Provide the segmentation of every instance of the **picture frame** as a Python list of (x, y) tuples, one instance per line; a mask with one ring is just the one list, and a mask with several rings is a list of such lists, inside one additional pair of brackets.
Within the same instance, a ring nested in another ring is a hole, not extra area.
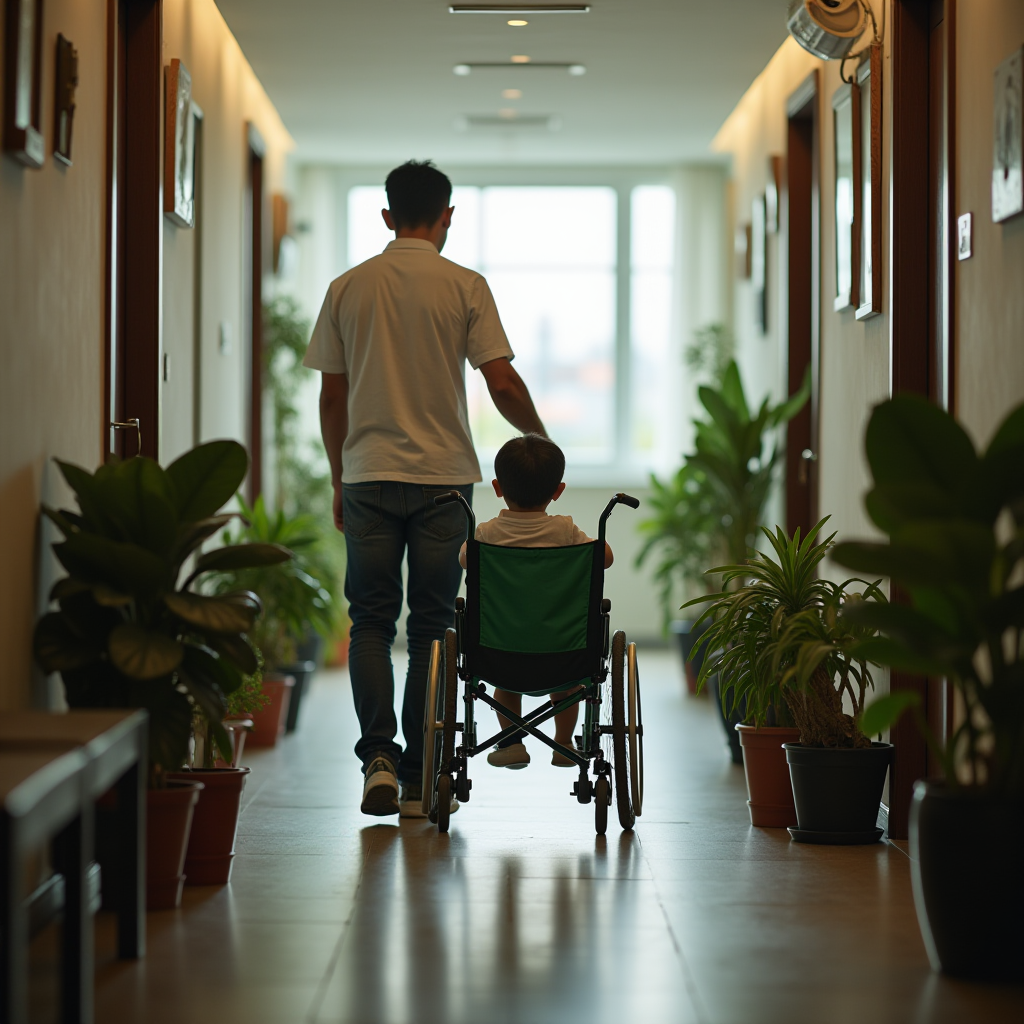
[(751, 210), (750, 263), (750, 277), (753, 295), (755, 322), (761, 334), (767, 333), (767, 321), (766, 210), (765, 195), (761, 194), (753, 198)]
[(834, 180), (834, 224), (835, 294), (833, 306), (836, 312), (859, 307), (861, 228), (860, 93), (852, 83), (844, 83), (832, 96), (834, 137), (833, 154)]
[(993, 121), (992, 220), (998, 223), (1024, 211), (1024, 171), (1022, 167), (1022, 140), (1024, 125), (1022, 110), (1024, 103), (1024, 48), (1019, 48), (997, 67), (994, 73), (993, 92)]
[(767, 234), (776, 234), (779, 230), (779, 199), (782, 189), (782, 181), (783, 159), (781, 155), (770, 155), (767, 159), (767, 173), (765, 195), (765, 228)]
[(57, 160), (67, 166), (72, 166), (72, 144), (75, 107), (75, 95), (78, 84), (78, 52), (72, 43), (61, 34), (58, 34), (56, 48), (54, 104), (54, 155)]
[(41, 86), (43, 19), (43, 0), (5, 0), (3, 150), (8, 156), (33, 170), (42, 168), (45, 157), (45, 146), (41, 126)]
[(868, 319), (881, 313), (882, 207), (882, 47), (874, 44), (858, 68), (855, 76), (860, 106), (860, 173), (861, 177), (859, 303), (855, 315), (858, 320)]
[(182, 62), (175, 57), (165, 69), (165, 123), (164, 212), (168, 219), (180, 227), (193, 228), (195, 221), (195, 119), (192, 111), (191, 88), (191, 76)]
[(750, 222), (745, 222), (737, 225), (734, 236), (734, 252), (736, 277), (742, 280), (749, 280), (751, 276), (751, 258), (752, 246), (751, 242), (752, 230)]

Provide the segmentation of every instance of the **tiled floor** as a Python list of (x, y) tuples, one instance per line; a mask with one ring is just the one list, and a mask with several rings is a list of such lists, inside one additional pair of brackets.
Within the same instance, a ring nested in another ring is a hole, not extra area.
[(745, 1024), (843, 1022), (1019, 1022), (1024, 1020), (1024, 992), (954, 983), (930, 973), (914, 918), (906, 854), (892, 847), (830, 848), (795, 845), (784, 832), (749, 827), (741, 771), (727, 762), (722, 731), (707, 701), (683, 697), (675, 660), (663, 652), (641, 654), (647, 733), (647, 803), (634, 835), (610, 825), (607, 839), (594, 838), (591, 810), (568, 797), (573, 773), (550, 767), (535, 743), (531, 769), (513, 774), (475, 761), (473, 800), (453, 817), (451, 835), (440, 837), (428, 823), (367, 819), (358, 813), (359, 780), (353, 756), (354, 720), (344, 674), (321, 674), (304, 710), (300, 731), (274, 751), (253, 757), (232, 883), (223, 889), (187, 889), (183, 909), (149, 916), (149, 956), (139, 964), (111, 961), (108, 923), (101, 923), (97, 1016), (99, 1024), (177, 1024), (190, 1020), (228, 1024), (430, 1024), (624, 1022)]

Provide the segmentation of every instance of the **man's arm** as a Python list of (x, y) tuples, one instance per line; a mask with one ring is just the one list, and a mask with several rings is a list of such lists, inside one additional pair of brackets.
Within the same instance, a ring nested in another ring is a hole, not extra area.
[(346, 375), (323, 372), (320, 399), (320, 410), (321, 432), (327, 456), (330, 464), (332, 485), (334, 490), (333, 512), (336, 528), (344, 533), (342, 497), (342, 450), (348, 431), (348, 383)]
[(484, 377), (491, 397), (497, 409), (508, 422), (524, 433), (537, 433), (547, 437), (544, 426), (538, 415), (527, 387), (507, 358), (502, 357), (482, 364), (479, 368)]

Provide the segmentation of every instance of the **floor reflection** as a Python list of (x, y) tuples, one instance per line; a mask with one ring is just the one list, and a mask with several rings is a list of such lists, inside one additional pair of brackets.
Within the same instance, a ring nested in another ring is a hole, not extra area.
[(662, 1004), (660, 996), (683, 985), (670, 935), (653, 896), (635, 834), (591, 838), (588, 849), (569, 856), (534, 849), (529, 843), (501, 852), (502, 841), (437, 835), (433, 828), (372, 826), (362, 831), (366, 863), (354, 913), (317, 1019), (324, 1021), (510, 1021), (621, 1020)]

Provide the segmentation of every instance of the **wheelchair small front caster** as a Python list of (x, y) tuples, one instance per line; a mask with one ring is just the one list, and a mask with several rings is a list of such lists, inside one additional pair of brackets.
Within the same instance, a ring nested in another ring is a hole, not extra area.
[(595, 788), (595, 829), (597, 834), (602, 836), (606, 834), (608, 818), (608, 811), (611, 801), (611, 789), (608, 778), (602, 775), (598, 778)]
[(456, 777), (455, 782), (455, 789), (456, 799), (461, 803), (467, 803), (470, 799), (470, 793), (472, 786), (472, 780), (468, 778), (465, 771), (461, 771)]
[(586, 804), (591, 801), (593, 790), (593, 785), (590, 779), (585, 775), (581, 775), (579, 781), (573, 785), (572, 795), (576, 796), (579, 803)]

